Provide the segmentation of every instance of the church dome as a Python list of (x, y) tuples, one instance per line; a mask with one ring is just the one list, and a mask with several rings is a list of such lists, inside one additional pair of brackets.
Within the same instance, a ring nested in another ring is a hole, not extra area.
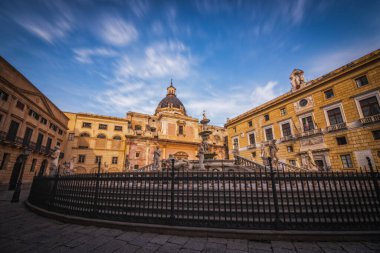
[(176, 113), (186, 115), (186, 111), (184, 106), (182, 102), (176, 97), (176, 89), (171, 82), (170, 86), (167, 89), (167, 93), (166, 97), (162, 99), (158, 105), (156, 110), (156, 114), (163, 111), (174, 113)]

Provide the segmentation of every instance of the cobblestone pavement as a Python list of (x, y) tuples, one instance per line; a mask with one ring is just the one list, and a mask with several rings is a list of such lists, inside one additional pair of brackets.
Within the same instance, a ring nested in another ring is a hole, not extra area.
[[(380, 242), (300, 242), (278, 241), (256, 241), (216, 238), (186, 237), (161, 234), (134, 232), (115, 229), (100, 228), (92, 226), (84, 226), (64, 223), (39, 216), (27, 210), (22, 203), (11, 204), (7, 198), (0, 198), (0, 252), (8, 252), (12, 253), (23, 252), (90, 252), (94, 253), (101, 252), (156, 252), (207, 253), (233, 253), (256, 252), (264, 253), (303, 252), (307, 253), (322, 252), (335, 253), (340, 252), (353, 253), (380, 252)], [(26, 197), (24, 192), (22, 199)]]

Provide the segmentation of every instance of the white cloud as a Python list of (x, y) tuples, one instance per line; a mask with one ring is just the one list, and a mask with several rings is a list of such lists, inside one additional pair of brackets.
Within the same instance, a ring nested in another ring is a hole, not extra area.
[(136, 29), (133, 24), (127, 22), (119, 17), (106, 17), (101, 24), (99, 36), (106, 42), (113, 45), (119, 46), (123, 46), (129, 44), (134, 41), (138, 39), (138, 33)]
[(117, 54), (117, 52), (111, 49), (103, 48), (98, 48), (90, 49), (83, 48), (79, 49), (75, 49), (73, 50), (75, 55), (76, 56), (74, 56), (77, 61), (81, 63), (93, 63), (93, 57), (99, 56), (104, 57), (109, 57), (116, 56)]
[(252, 104), (256, 106), (261, 104), (274, 98), (277, 96), (278, 96), (278, 94), (275, 89), (275, 86), (279, 83), (275, 81), (269, 81), (268, 83), (263, 86), (259, 86), (255, 87), (250, 96)]

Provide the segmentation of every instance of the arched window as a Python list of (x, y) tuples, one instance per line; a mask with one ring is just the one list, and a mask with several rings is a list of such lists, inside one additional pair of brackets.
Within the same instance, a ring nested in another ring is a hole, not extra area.
[(117, 135), (112, 138), (115, 140), (121, 140), (121, 137), (118, 135)]
[(98, 133), (97, 138), (103, 139), (106, 139), (106, 136), (103, 134), (99, 134)]
[(90, 137), (90, 135), (88, 133), (84, 132), (85, 133), (81, 133), (80, 136), (81, 137)]

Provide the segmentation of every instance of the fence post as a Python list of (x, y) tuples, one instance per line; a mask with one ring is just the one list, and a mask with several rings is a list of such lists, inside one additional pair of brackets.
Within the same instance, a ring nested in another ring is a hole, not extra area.
[(50, 196), (49, 202), (49, 206), (52, 207), (53, 207), (54, 203), (54, 199), (55, 199), (56, 192), (59, 176), (59, 171), (60, 173), (59, 166), (58, 167), (57, 174), (55, 175), (52, 189)]
[(273, 171), (272, 161), (272, 157), (268, 157), (268, 161), (270, 170), (270, 173), (272, 185), (272, 190), (274, 202), (275, 212), (275, 228), (280, 228), (280, 225), (281, 221), (279, 217), (279, 209), (277, 193), (276, 189), (275, 176), (276, 172)]
[(98, 200), (99, 186), (100, 176), (101, 166), (101, 162), (99, 159), (98, 164), (98, 170), (96, 180), (95, 192), (94, 201), (93, 211), (93, 215), (95, 218), (98, 214), (98, 208), (97, 204)]
[(378, 202), (380, 203), (380, 188), (377, 177), (378, 174), (379, 173), (374, 171), (372, 163), (370, 158), (368, 157), (366, 157), (367, 161), (370, 171), (371, 177), (373, 182), (377, 197)]
[(175, 220), (174, 211), (174, 176), (175, 178), (174, 167), (175, 159), (173, 158), (169, 159), (171, 160), (171, 216), (170, 214), (171, 223), (174, 224), (174, 218)]

